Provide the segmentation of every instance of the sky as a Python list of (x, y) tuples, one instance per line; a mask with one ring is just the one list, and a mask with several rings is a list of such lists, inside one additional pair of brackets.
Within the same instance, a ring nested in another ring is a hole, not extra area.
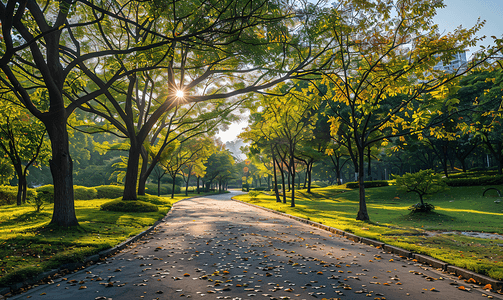
[[(485, 26), (479, 31), (478, 36), (487, 36), (486, 41), (481, 44), (487, 46), (492, 39), (489, 37), (494, 36), (501, 38), (503, 35), (503, 0), (443, 0), (446, 7), (437, 11), (437, 15), (434, 19), (435, 23), (439, 24), (440, 31), (446, 33), (452, 31), (461, 25), (466, 29), (475, 25), (479, 16), (481, 20), (486, 20)], [(220, 131), (217, 135), (224, 143), (228, 141), (234, 141), (243, 128), (247, 127), (247, 118), (239, 122), (234, 124), (225, 132)], [(471, 53), (479, 49), (479, 46), (470, 48), (466, 58), (470, 58)]]

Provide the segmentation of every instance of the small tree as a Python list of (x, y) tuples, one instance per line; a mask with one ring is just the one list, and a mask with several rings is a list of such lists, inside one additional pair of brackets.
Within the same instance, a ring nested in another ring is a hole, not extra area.
[(396, 183), (399, 189), (406, 192), (414, 192), (418, 195), (421, 202), (411, 207), (412, 212), (428, 212), (434, 209), (434, 206), (423, 201), (423, 196), (430, 195), (446, 190), (447, 186), (441, 175), (442, 174), (436, 174), (431, 168), (426, 170), (422, 170), (416, 173), (407, 173), (402, 176), (394, 176), (396, 180)]

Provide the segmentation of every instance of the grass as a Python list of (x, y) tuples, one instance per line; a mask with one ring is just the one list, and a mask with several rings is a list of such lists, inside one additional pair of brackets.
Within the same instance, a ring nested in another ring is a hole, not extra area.
[[(441, 232), (458, 231), (470, 231), (503, 234), (503, 203), (494, 203), (498, 199), (496, 193), (482, 197), (485, 187), (456, 187), (440, 194), (431, 196), (425, 200), (437, 207), (433, 214), (409, 214), (408, 208), (419, 201), (415, 194), (399, 193), (395, 186), (366, 189), (366, 201), (371, 222), (355, 221), (359, 196), (357, 190), (346, 189), (343, 185), (331, 187), (313, 189), (312, 195), (302, 191), (297, 194), (296, 207), (291, 208), (289, 204), (277, 203), (273, 195), (262, 194), (253, 199), (246, 195), (237, 196), (236, 199), (290, 214), (334, 227), (365, 237), (371, 238), (418, 253), (426, 254), (456, 266), (463, 267), (500, 280), (503, 280), (503, 251), (502, 240), (481, 239), (455, 234), (444, 234)], [(431, 236), (426, 233), (433, 232), (436, 234)], [(503, 186), (499, 186), (500, 191)]]
[[(52, 216), (53, 205), (48, 203), (42, 212), (36, 214), (32, 205), (26, 204), (21, 206), (11, 205), (0, 206), (0, 286), (11, 284), (48, 270), (56, 268), (65, 263), (76, 262), (81, 262), (87, 257), (105, 249), (110, 248), (143, 231), (165, 215), (174, 203), (188, 197), (183, 194), (178, 194), (173, 200), (169, 197), (139, 196), (140, 200), (157, 206), (159, 210), (155, 212), (114, 212), (100, 210), (101, 205), (116, 199), (79, 200), (75, 201), (76, 214), (79, 221), (79, 227), (66, 229), (48, 225)], [(189, 198), (198, 194), (189, 194)]]

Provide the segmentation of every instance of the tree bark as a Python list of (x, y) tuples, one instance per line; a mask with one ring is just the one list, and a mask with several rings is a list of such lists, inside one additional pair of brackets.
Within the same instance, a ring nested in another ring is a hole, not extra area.
[(173, 200), (175, 191), (176, 183), (176, 173), (173, 177), (172, 175), (172, 182), (173, 180), (172, 186), (172, 190), (171, 197)]
[(136, 190), (137, 185), (139, 165), (139, 160), (140, 156), (141, 148), (134, 144), (131, 138), (131, 146), (129, 150), (129, 156), (127, 166), (125, 179), (125, 183), (123, 195), (123, 200), (137, 200), (137, 188)]
[(145, 195), (146, 189), (146, 182), (150, 174), (147, 174), (148, 162), (148, 154), (143, 145), (141, 148), (141, 153), (140, 153), (142, 161), (142, 165), (141, 167), (138, 185), (138, 195)]
[(359, 210), (357, 215), (356, 220), (368, 221), (369, 217), (366, 205), (365, 193), (364, 178), (364, 153), (363, 149), (358, 149), (360, 153), (358, 154), (359, 156), (358, 171), (359, 193)]
[(66, 227), (77, 226), (78, 223), (75, 212), (73, 182), (73, 163), (69, 151), (69, 142), (66, 121), (66, 117), (55, 117), (50, 120), (45, 120), (45, 124), (50, 138), (52, 149), (52, 159), (49, 161), (51, 173), (53, 178), (54, 192), (54, 205), (53, 216), (50, 224)]
[(278, 186), (277, 177), (276, 164), (277, 162), (274, 153), (274, 151), (272, 151), (273, 158), (273, 164), (274, 182), (274, 186), (273, 184), (276, 200), (276, 202), (281, 202), (281, 200), (279, 196)]
[[(291, 177), (292, 181), (291, 190), (291, 207), (295, 207), (295, 169), (294, 158), (294, 154), (292, 150), (291, 151), (290, 155), (291, 157)], [(291, 149), (293, 149), (294, 146), (293, 145)]]

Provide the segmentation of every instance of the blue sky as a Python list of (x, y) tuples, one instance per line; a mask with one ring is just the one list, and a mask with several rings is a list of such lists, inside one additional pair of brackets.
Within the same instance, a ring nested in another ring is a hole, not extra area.
[[(486, 41), (482, 44), (487, 46), (491, 40), (490, 36), (502, 37), (503, 33), (503, 0), (443, 0), (446, 7), (438, 11), (437, 15), (433, 20), (438, 24), (441, 31), (450, 32), (460, 25), (466, 28), (474, 26), (480, 16), (480, 20), (486, 20), (485, 26), (481, 29), (477, 35), (480, 36), (487, 35)], [(480, 48), (477, 47), (469, 50), (474, 51)]]

